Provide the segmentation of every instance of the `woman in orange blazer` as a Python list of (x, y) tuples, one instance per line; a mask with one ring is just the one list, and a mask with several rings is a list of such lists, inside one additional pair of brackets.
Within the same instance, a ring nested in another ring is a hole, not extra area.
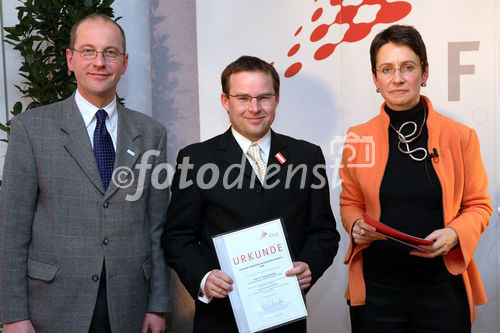
[[(487, 226), (492, 212), (490, 197), (487, 193), (488, 179), (481, 159), (478, 137), (474, 130), (436, 112), (428, 98), (420, 95), (420, 87), (424, 87), (429, 74), (425, 45), (418, 31), (409, 26), (393, 25), (377, 35), (372, 42), (370, 50), (373, 79), (377, 89), (384, 99), (379, 115), (367, 122), (349, 129), (339, 175), (343, 181), (340, 202), (342, 223), (352, 239), (344, 262), (348, 265), (348, 286), (345, 295), (350, 306), (352, 333), (369, 332), (471, 332), (471, 322), (476, 318), (475, 306), (486, 303), (487, 299), (473, 256), (480, 236)], [(433, 241), (433, 245), (422, 245), (428, 252), (419, 251), (372, 232), (377, 230), (363, 221), (363, 212), (400, 231)], [(374, 160), (367, 166), (364, 154), (367, 148), (374, 149)]]

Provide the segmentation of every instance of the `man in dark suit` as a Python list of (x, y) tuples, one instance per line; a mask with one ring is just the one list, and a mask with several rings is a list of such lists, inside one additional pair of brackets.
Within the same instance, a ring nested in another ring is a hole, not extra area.
[[(116, 88), (121, 76), (126, 71), (128, 60), (125, 47), (125, 36), (121, 27), (108, 17), (101, 15), (92, 15), (77, 23), (72, 30), (70, 46), (66, 53), (69, 70), (75, 73), (78, 89), (72, 97), (60, 102), (27, 111), (13, 119), (0, 196), (0, 321), (4, 322), (4, 332), (35, 332), (39, 333), (96, 332), (162, 332), (165, 327), (164, 314), (168, 309), (168, 283), (166, 267), (160, 241), (166, 217), (167, 191), (154, 188), (150, 175), (155, 166), (166, 162), (166, 130), (162, 125), (144, 115), (120, 106), (116, 101)], [(111, 180), (113, 170), (126, 172)], [(145, 170), (137, 167), (151, 162), (144, 178)]]
[[(167, 224), (162, 240), (167, 262), (178, 274), (183, 283), (196, 302), (196, 311), (194, 321), (194, 332), (235, 332), (237, 328), (227, 295), (232, 291), (233, 280), (220, 269), (212, 241), (214, 235), (238, 229), (279, 217), (283, 219), (295, 267), (287, 272), (288, 276), (296, 275), (302, 290), (307, 291), (331, 264), (338, 248), (339, 237), (330, 205), (329, 192), (325, 169), (325, 162), (320, 147), (307, 142), (278, 134), (270, 129), (279, 100), (279, 76), (273, 66), (255, 57), (243, 56), (226, 67), (221, 76), (222, 86), (221, 102), (229, 115), (231, 126), (226, 132), (207, 141), (188, 146), (180, 151), (177, 160), (178, 168), (172, 183), (172, 195), (167, 216)], [(306, 332), (306, 320), (277, 328), (275, 332)]]

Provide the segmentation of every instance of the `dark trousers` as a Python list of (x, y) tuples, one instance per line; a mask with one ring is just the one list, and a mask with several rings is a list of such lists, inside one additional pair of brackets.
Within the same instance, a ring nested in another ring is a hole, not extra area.
[(98, 293), (95, 307), (89, 331), (89, 333), (111, 333), (108, 309), (107, 302), (106, 279), (106, 274), (103, 266), (103, 270), (101, 274)]
[(352, 333), (471, 333), (471, 328), (469, 308), (464, 286), (461, 276), (452, 277), (446, 280), (413, 285), (395, 285), (365, 280), (367, 296), (366, 304), (362, 306), (350, 306), (350, 313)]

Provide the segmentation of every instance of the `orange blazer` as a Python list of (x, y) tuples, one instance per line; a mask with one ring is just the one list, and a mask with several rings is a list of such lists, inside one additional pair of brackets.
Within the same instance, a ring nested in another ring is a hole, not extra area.
[[(462, 275), (468, 299), (472, 322), (477, 316), (474, 306), (486, 303), (487, 299), (473, 255), (480, 237), (489, 223), (489, 219), (492, 213), (491, 199), (487, 192), (488, 184), (487, 176), (482, 162), (478, 137), (474, 130), (436, 112), (428, 98), (422, 96), (428, 107), (428, 150), (432, 152), (435, 147), (440, 157), (433, 158), (433, 165), (441, 184), (444, 218), (443, 225), (454, 229), (458, 235), (460, 245), (444, 256), (444, 262), (449, 272), (454, 275)], [(379, 191), (388, 158), (388, 128), (390, 120), (384, 109), (383, 104), (379, 115), (367, 122), (349, 129), (344, 148), (341, 167), (339, 172), (342, 180), (342, 190), (340, 196), (340, 209), (343, 226), (351, 237), (351, 241), (344, 263), (348, 265), (348, 284), (345, 296), (353, 306), (365, 304), (366, 293), (362, 267), (362, 251), (368, 245), (358, 245), (353, 242), (352, 235), (352, 228), (356, 220), (361, 219), (363, 211), (376, 218), (380, 218), (381, 208), (379, 198)]]

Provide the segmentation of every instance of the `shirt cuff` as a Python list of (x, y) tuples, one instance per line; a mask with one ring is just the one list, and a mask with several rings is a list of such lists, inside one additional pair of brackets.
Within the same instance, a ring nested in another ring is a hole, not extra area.
[(202, 280), (200, 284), (200, 288), (198, 296), (198, 300), (206, 304), (209, 304), (212, 299), (212, 297), (207, 297), (209, 296), (205, 295), (204, 288), (205, 290), (205, 284), (207, 279), (211, 272), (207, 272), (209, 273), (206, 273)]

